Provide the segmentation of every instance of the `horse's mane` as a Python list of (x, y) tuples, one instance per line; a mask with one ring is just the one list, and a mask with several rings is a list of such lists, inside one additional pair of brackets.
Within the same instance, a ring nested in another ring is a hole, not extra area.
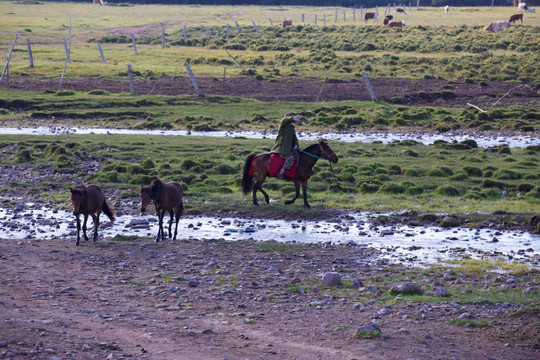
[(150, 186), (150, 189), (153, 197), (157, 196), (157, 195), (159, 191), (164, 185), (164, 183), (159, 179), (153, 179)]
[(326, 140), (322, 139), (319, 139), (317, 143), (309, 146), (305, 149), (303, 150), (310, 152), (308, 151), (312, 151), (318, 147), (319, 147), (320, 144), (327, 144)]

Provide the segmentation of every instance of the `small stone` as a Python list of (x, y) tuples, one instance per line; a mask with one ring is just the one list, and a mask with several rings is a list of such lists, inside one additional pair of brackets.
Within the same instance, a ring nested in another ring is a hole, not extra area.
[(195, 279), (193, 279), (188, 281), (188, 286), (191, 287), (198, 287), (200, 285), (200, 281)]
[(324, 274), (324, 275), (321, 282), (321, 286), (325, 286), (329, 287), (339, 285), (342, 283), (341, 276), (336, 272), (328, 272)]
[(394, 295), (397, 294), (417, 294), (421, 295), (425, 292), (424, 291), (420, 286), (409, 283), (400, 283), (400, 284), (393, 286), (390, 290), (390, 294)]
[(357, 330), (355, 336), (362, 336), (362, 334), (367, 334), (372, 333), (377, 336), (381, 334), (383, 332), (377, 324), (372, 324), (367, 326), (357, 328)]
[(215, 333), (214, 331), (210, 329), (205, 329), (207, 330), (202, 331), (202, 334), (209, 335), (214, 335)]
[(467, 312), (465, 313), (464, 313), (459, 316), (458, 315), (458, 319), (472, 319), (473, 317), (473, 315), (471, 313)]
[(2, 340), (0, 342), (0, 348), (4, 348), (8, 347), (8, 341)]
[(362, 282), (363, 281), (361, 281), (356, 278), (354, 278), (353, 281), (353, 286), (357, 289), (358, 289), (365, 286), (363, 284)]
[(442, 287), (436, 287), (433, 291), (435, 296), (441, 297), (445, 297), (450, 295), (449, 291), (446, 289)]

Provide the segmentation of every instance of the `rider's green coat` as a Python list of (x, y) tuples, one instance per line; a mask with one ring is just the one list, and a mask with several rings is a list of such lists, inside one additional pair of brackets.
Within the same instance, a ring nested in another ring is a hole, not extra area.
[(281, 120), (278, 131), (278, 135), (276, 139), (275, 144), (271, 151), (273, 153), (277, 153), (284, 157), (290, 157), (292, 153), (294, 145), (298, 146), (298, 140), (296, 135), (295, 126), (294, 127), (295, 122), (292, 117), (286, 117)]

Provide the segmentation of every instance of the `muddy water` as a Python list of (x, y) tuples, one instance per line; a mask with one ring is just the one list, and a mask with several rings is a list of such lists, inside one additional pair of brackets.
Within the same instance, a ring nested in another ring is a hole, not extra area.
[[(531, 145), (540, 145), (540, 137), (529, 135), (511, 135), (507, 136), (497, 135), (487, 135), (473, 132), (461, 134), (446, 133), (442, 134), (435, 134), (421, 131), (413, 133), (371, 132), (358, 133), (298, 132), (299, 140), (314, 141), (322, 137), (328, 140), (346, 142), (363, 142), (367, 143), (378, 141), (385, 143), (404, 140), (413, 140), (425, 144), (430, 144), (437, 140), (444, 140), (450, 142), (455, 140), (459, 142), (468, 139), (474, 139), (480, 147), (490, 147), (505, 144), (511, 147), (525, 147)], [(242, 137), (254, 139), (274, 138), (277, 133), (262, 131), (215, 131), (209, 132), (178, 130), (141, 130), (119, 129), (87, 128), (63, 127), (37, 127), (35, 128), (0, 128), (0, 135), (50, 135), (73, 134), (120, 134), (135, 135), (190, 136), (225, 137)]]
[[(498, 231), (490, 229), (443, 229), (438, 227), (374, 226), (370, 221), (373, 213), (353, 213), (345, 219), (339, 219), (330, 222), (322, 221), (293, 221), (258, 219), (197, 217), (187, 217), (180, 220), (179, 227), (179, 239), (223, 239), (231, 241), (250, 239), (257, 241), (273, 240), (278, 242), (293, 243), (344, 244), (354, 246), (367, 246), (380, 249), (382, 256), (392, 262), (401, 262), (417, 265), (432, 263), (446, 259), (464, 257), (481, 258), (502, 256), (507, 259), (523, 261), (538, 268), (540, 264), (540, 236), (524, 232), (510, 231)], [(70, 212), (48, 209), (31, 203), (27, 203), (8, 210), (0, 207), (0, 240), (53, 240), (60, 237), (72, 237), (75, 243), (76, 231), (74, 217)], [(157, 220), (155, 216), (142, 216), (120, 215), (112, 226), (102, 214), (99, 241), (105, 241), (119, 235), (152, 238), (157, 234)], [(88, 229), (91, 236), (93, 224), (89, 218)]]

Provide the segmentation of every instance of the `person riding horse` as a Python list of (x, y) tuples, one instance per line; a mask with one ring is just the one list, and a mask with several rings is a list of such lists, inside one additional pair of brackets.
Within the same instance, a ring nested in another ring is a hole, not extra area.
[(301, 120), (302, 116), (289, 113), (280, 121), (277, 138), (274, 146), (270, 152), (278, 154), (285, 159), (285, 162), (277, 177), (284, 180), (284, 172), (292, 167), (294, 163), (298, 148), (298, 140), (296, 135), (295, 126), (296, 123)]

